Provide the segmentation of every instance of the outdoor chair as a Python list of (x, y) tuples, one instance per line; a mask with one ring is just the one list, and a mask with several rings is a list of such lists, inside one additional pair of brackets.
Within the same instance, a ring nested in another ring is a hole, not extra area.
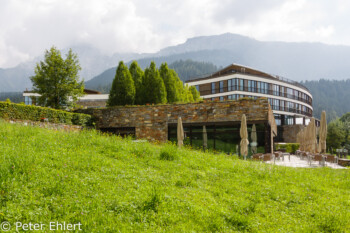
[(263, 154), (262, 157), (263, 162), (267, 161), (271, 161), (273, 159), (274, 155), (272, 154)]
[(307, 152), (301, 152), (300, 159), (303, 160), (305, 159), (303, 158), (308, 158), (308, 154), (310, 153)]
[[(313, 156), (313, 161), (318, 161), (321, 166), (325, 166), (325, 156), (324, 156), (320, 154), (316, 154), (314, 155)], [(311, 166), (311, 162), (310, 160), (310, 164)]]
[(252, 160), (257, 160), (261, 161), (262, 159), (263, 154), (261, 153), (256, 153), (258, 154), (253, 154), (252, 156)]
[(329, 154), (323, 156), (325, 156), (325, 161), (327, 162), (334, 163), (338, 163), (338, 157), (337, 157), (333, 155), (327, 155)]
[(278, 151), (276, 151), (275, 153), (274, 151), (275, 159), (281, 160), (280, 159), (281, 157), (283, 162), (284, 160), (284, 154), (282, 152)]

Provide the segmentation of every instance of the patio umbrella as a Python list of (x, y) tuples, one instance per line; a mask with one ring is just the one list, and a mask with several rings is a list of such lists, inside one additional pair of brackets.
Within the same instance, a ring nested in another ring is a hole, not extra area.
[(310, 151), (310, 134), (311, 130), (310, 129), (311, 125), (311, 121), (310, 121), (306, 128), (305, 135), (304, 134), (305, 147), (305, 151), (311, 152)]
[(315, 119), (316, 118), (312, 118), (310, 124), (310, 152), (312, 153), (316, 153), (317, 147), (316, 129)]
[(304, 127), (299, 133), (299, 141), (300, 145), (299, 149), (302, 151), (305, 151), (305, 143), (304, 139), (305, 129)]
[(183, 146), (184, 134), (182, 122), (181, 117), (178, 117), (177, 128), (177, 136), (178, 146), (181, 147)]
[(245, 160), (248, 153), (248, 143), (249, 145), (248, 136), (246, 120), (246, 117), (244, 113), (242, 116), (241, 122), (240, 135), (241, 138), (240, 147), (241, 156), (242, 154), (244, 157)]
[(326, 113), (325, 111), (322, 111), (321, 118), (319, 133), (319, 147), (318, 149), (319, 153), (325, 153), (326, 151), (326, 146), (327, 130)]
[(203, 129), (203, 148), (204, 150), (207, 149), (207, 134), (206, 127), (204, 124)]
[(252, 127), (251, 138), (252, 142), (251, 143), (251, 149), (253, 154), (257, 153), (257, 138), (256, 127), (254, 123)]

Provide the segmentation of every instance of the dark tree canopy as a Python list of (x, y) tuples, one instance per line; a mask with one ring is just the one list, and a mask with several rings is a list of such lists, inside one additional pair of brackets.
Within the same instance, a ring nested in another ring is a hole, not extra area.
[(153, 104), (166, 103), (167, 101), (167, 94), (166, 89), (164, 83), (154, 62), (151, 62), (150, 66), (149, 67), (145, 69), (144, 86), (144, 102), (147, 103), (155, 103)]
[(135, 100), (135, 88), (134, 81), (129, 71), (128, 66), (124, 65), (123, 61), (120, 61), (116, 71), (115, 79), (113, 81), (112, 86), (110, 92), (108, 103), (108, 106), (123, 105), (133, 105)]
[(40, 105), (51, 107), (56, 109), (69, 108), (74, 107), (78, 97), (83, 95), (84, 87), (84, 82), (79, 80), (79, 76), (78, 74), (81, 69), (77, 56), (70, 48), (65, 60), (62, 57), (60, 51), (53, 46), (50, 50), (46, 50), (44, 61), (39, 62), (36, 66), (35, 71), (35, 75), (30, 78), (33, 84), (33, 91), (41, 95), (38, 100)]
[(129, 69), (129, 70), (133, 79), (135, 87), (135, 104), (140, 105), (144, 103), (143, 100), (143, 94), (144, 96), (143, 89), (143, 78), (144, 74), (142, 69), (140, 67), (136, 61), (134, 61), (130, 64)]

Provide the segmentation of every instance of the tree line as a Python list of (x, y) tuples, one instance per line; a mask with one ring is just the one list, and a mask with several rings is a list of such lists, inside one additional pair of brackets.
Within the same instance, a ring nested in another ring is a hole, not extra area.
[(349, 153), (350, 151), (350, 112), (343, 115), (343, 116), (332, 121), (328, 124), (327, 141), (327, 146), (330, 150), (331, 147), (334, 153), (335, 148), (336, 149), (344, 148), (348, 150)]
[(321, 79), (317, 81), (306, 81), (302, 82), (310, 91), (313, 97), (313, 115), (318, 118), (320, 118), (322, 112), (324, 109), (327, 113), (327, 122), (330, 122), (335, 119), (350, 111), (350, 101), (349, 103), (350, 95), (350, 79), (344, 80), (329, 80)]
[(162, 63), (159, 69), (157, 68), (155, 63), (152, 61), (149, 66), (142, 70), (138, 63), (134, 60), (128, 68), (123, 61), (120, 61), (118, 66), (116, 72), (109, 94), (108, 106), (127, 105), (131, 105), (160, 104), (181, 102), (185, 103), (190, 102), (194, 102), (200, 100), (200, 96), (199, 93), (194, 86), (184, 86), (176, 72), (168, 67), (167, 63)]

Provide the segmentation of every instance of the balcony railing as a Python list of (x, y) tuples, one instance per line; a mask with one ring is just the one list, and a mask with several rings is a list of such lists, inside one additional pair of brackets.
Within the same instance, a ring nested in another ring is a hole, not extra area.
[(282, 111), (288, 112), (295, 113), (307, 116), (312, 117), (312, 113), (303, 111), (299, 109), (292, 108), (280, 106), (275, 105), (271, 105), (272, 110), (281, 111)]
[(282, 97), (300, 101), (304, 103), (308, 104), (312, 106), (312, 101), (311, 97), (309, 100), (302, 98), (298, 96), (292, 95), (286, 92), (278, 92), (271, 90), (259, 88), (247, 87), (243, 87), (236, 85), (232, 85), (230, 91), (228, 87), (211, 89), (200, 89), (200, 95), (203, 96), (220, 93), (225, 93), (231, 91), (241, 91), (255, 93), (265, 94)]

